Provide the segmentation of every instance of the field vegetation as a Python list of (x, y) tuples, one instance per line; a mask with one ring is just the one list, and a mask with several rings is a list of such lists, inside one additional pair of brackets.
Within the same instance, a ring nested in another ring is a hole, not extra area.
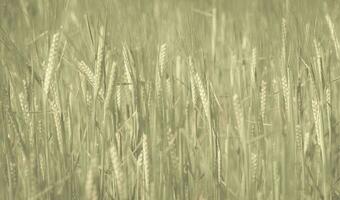
[(340, 111), (340, 47), (338, 39), (340, 32), (340, 2), (333, 0), (211, 0), (120, 0), (61, 0), (55, 1), (33, 0), (0, 0), (0, 199), (17, 200), (25, 199), (34, 200), (82, 199), (95, 200), (159, 199), (208, 200), (212, 199), (259, 200), (286, 200), (290, 199), (309, 200), (340, 200), (340, 139), (339, 135)]

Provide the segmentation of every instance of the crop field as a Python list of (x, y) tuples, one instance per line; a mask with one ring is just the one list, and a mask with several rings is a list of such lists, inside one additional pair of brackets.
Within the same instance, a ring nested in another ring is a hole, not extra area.
[(340, 23), (340, 1), (333, 0), (105, 0), (0, 0), (0, 199), (8, 200), (229, 200), (340, 200), (340, 108)]

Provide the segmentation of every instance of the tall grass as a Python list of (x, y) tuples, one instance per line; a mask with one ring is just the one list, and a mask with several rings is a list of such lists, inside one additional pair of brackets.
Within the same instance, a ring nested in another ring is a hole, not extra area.
[(47, 199), (87, 199), (91, 200), (110, 199), (246, 199), (272, 199), (276, 200), (293, 199), (340, 199), (340, 140), (338, 130), (340, 116), (339, 107), (339, 85), (340, 75), (338, 34), (339, 30), (339, 2), (328, 0), (322, 2), (314, 0), (288, 1), (243, 0), (185, 1), (134, 0), (118, 1), (50, 1), (4, 0), (0, 7), (0, 199)]

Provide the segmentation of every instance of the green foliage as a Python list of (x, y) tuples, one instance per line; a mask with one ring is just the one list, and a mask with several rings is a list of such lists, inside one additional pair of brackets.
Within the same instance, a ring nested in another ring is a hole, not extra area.
[(328, 200), (340, 198), (340, 140), (338, 130), (340, 115), (337, 105), (340, 101), (339, 84), (340, 68), (338, 35), (339, 31), (339, 2), (330, 0), (273, 1), (261, 0), (183, 0), (132, 0), (118, 1), (65, 0), (55, 1), (31, 0), (2, 0), (0, 7), (0, 199), (16, 200), (21, 199), (87, 199), (91, 200), (112, 199), (248, 199), (321, 199)]

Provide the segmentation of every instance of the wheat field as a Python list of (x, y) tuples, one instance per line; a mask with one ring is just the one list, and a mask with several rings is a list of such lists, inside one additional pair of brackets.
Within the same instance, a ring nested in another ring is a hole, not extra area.
[(225, 200), (340, 200), (340, 108), (340, 46), (337, 38), (340, 33), (340, 2), (335, 0), (106, 0), (99, 1), (88, 0), (0, 0), (0, 199), (9, 200), (133, 200), (176, 200)]

